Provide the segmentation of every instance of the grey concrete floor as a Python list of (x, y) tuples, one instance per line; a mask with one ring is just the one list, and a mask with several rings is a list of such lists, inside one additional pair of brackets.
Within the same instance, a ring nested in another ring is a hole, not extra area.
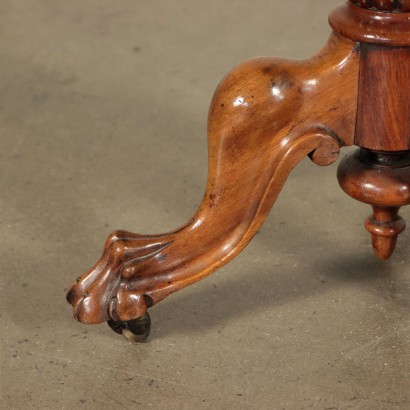
[[(203, 194), (207, 170), (206, 117), (212, 93), (223, 74), (243, 60), (260, 54), (299, 58), (310, 56), (322, 47), (328, 37), (327, 13), (339, 0), (243, 0), (229, 1), (169, 0), (145, 1), (73, 0), (62, 2), (47, 0), (0, 0), (0, 165), (1, 373), (0, 408), (5, 409), (94, 409), (129, 408), (182, 409), (410, 409), (410, 232), (402, 235), (395, 256), (387, 263), (378, 262), (372, 255), (369, 238), (361, 224), (371, 210), (347, 197), (336, 184), (336, 165), (321, 169), (306, 160), (295, 170), (260, 233), (235, 261), (206, 280), (172, 296), (150, 310), (154, 325), (147, 345), (132, 345), (103, 325), (87, 326), (74, 322), (64, 291), (72, 280), (96, 262), (107, 234), (117, 227), (146, 234), (164, 232), (183, 224), (195, 211)], [(408, 208), (401, 213), (410, 220)]]

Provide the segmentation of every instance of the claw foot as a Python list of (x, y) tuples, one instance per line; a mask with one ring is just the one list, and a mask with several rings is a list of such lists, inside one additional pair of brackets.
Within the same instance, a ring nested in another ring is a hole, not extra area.
[[(105, 321), (126, 322), (146, 315), (147, 309), (152, 303), (149, 297), (144, 295), (144, 285), (137, 290), (135, 288), (138, 277), (134, 277), (132, 285), (122, 274), (130, 263), (137, 264), (154, 258), (167, 248), (172, 241), (169, 237), (159, 236), (144, 236), (121, 231), (116, 231), (107, 239), (102, 256), (95, 266), (74, 283), (67, 294), (67, 300), (73, 307), (73, 314), (75, 319), (85, 324), (100, 323)], [(149, 282), (145, 287), (149, 290)]]

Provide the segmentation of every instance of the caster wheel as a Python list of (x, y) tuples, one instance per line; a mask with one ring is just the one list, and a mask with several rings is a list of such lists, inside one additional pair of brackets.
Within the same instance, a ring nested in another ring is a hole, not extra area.
[(123, 335), (126, 339), (135, 343), (141, 343), (145, 341), (149, 335), (151, 327), (151, 320), (149, 314), (147, 314), (139, 318), (132, 320), (123, 322), (121, 321), (107, 321), (108, 326), (115, 332)]

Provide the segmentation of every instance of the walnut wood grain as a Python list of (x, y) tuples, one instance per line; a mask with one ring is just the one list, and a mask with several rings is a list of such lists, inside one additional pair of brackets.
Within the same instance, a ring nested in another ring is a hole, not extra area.
[(308, 155), (318, 165), (328, 165), (337, 159), (340, 146), (353, 145), (357, 107), (359, 68), (359, 55), (355, 42), (332, 34), (326, 47), (314, 58), (300, 62), (270, 58), (260, 58), (248, 61), (231, 71), (218, 86), (210, 107), (208, 125), (209, 170), (206, 191), (198, 211), (187, 225), (171, 233), (156, 235), (139, 235), (117, 230), (107, 239), (102, 256), (95, 266), (77, 280), (68, 293), (67, 299), (73, 305), (75, 318), (84, 323), (99, 323), (107, 320), (126, 321), (143, 316), (149, 307), (176, 291), (204, 278), (234, 258), (249, 242), (261, 226), (280, 192), (287, 177), (296, 164)]
[(355, 144), (361, 147), (377, 151), (401, 151), (410, 150), (410, 47), (386, 47), (362, 44), (361, 49), (360, 78), (357, 126)]

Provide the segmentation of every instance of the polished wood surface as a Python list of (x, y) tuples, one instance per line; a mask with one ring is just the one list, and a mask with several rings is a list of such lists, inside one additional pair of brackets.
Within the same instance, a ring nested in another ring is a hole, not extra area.
[(401, 151), (410, 150), (410, 47), (385, 47), (363, 44), (361, 48), (361, 54), (358, 113), (355, 145), (377, 151)]
[(365, 222), (365, 227), (372, 237), (372, 243), (373, 249), (377, 257), (382, 260), (386, 260), (390, 258), (395, 250), (399, 234), (400, 234), (406, 229), (406, 222), (398, 214), (400, 207), (383, 207), (373, 206), (373, 213)]
[(398, 216), (400, 207), (409, 204), (410, 166), (409, 156), (410, 140), (410, 0), (353, 0), (333, 10), (328, 20), (333, 29), (341, 35), (359, 42), (360, 52), (360, 71), (356, 136), (354, 144), (365, 149), (346, 157), (339, 166), (338, 177), (340, 185), (349, 195), (358, 200), (373, 205), (373, 215), (366, 220), (365, 226), (372, 236), (373, 249), (378, 257), (383, 260), (390, 258), (395, 248), (398, 236), (406, 227), (404, 220)]
[(260, 58), (248, 61), (231, 71), (218, 86), (210, 107), (208, 126), (209, 171), (205, 195), (197, 213), (186, 226), (172, 233), (150, 236), (117, 231), (108, 238), (100, 261), (74, 284), (68, 294), (68, 300), (73, 305), (75, 318), (84, 323), (98, 323), (108, 320), (125, 321), (144, 316), (147, 308), (172, 293), (205, 277), (231, 260), (246, 246), (261, 226), (277, 197), (287, 177), (296, 164), (308, 155), (319, 165), (328, 165), (337, 159), (340, 146), (353, 144), (357, 106), (357, 95), (359, 68), (359, 56), (355, 42), (333, 34), (325, 48), (314, 58), (301, 62), (269, 58)]

